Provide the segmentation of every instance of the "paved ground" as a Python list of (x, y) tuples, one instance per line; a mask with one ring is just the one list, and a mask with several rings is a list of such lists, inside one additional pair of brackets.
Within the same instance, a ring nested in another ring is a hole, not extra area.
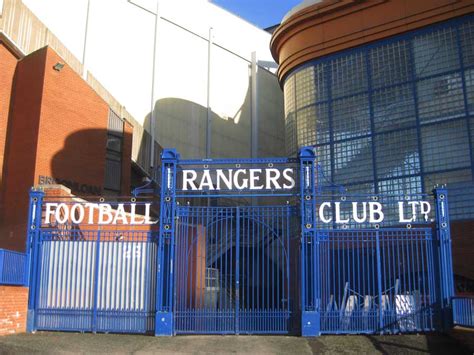
[[(384, 354), (427, 354), (470, 354), (474, 353), (465, 344), (450, 336), (438, 334), (418, 335), (370, 336), (326, 336), (310, 339), (298, 337), (274, 336), (180, 336), (168, 338), (159, 338), (150, 336), (132, 335), (64, 333), (56, 332), (39, 332), (35, 334), (25, 334), (0, 337), (0, 354), (21, 353), (117, 353), (204, 354), (226, 353), (255, 354), (312, 354), (316, 353), (337, 354), (343, 353)], [(467, 337), (473, 336), (474, 332), (466, 332)]]

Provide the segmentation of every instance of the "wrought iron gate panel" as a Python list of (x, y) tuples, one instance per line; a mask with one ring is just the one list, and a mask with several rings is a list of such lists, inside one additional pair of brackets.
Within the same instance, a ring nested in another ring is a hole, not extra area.
[(321, 297), (321, 333), (347, 333), (402, 332), (434, 330), (435, 296), (434, 275), (431, 269), (433, 261), (431, 228), (413, 230), (394, 229), (374, 230), (322, 230), (317, 232), (320, 241)]
[(289, 206), (228, 207), (186, 207), (177, 208), (177, 217), (175, 255), (175, 307), (174, 312), (176, 333), (255, 333), (269, 334), (287, 333), (289, 328), (290, 308), (289, 289), (290, 285), (289, 254), (291, 230), (291, 215), (295, 211)]
[(235, 248), (238, 236), (236, 232), (236, 209), (199, 207), (178, 207), (177, 212), (177, 218), (175, 242), (175, 307), (174, 311), (175, 323), (175, 332), (180, 333), (233, 333), (236, 319), (235, 304), (235, 277), (236, 253)]

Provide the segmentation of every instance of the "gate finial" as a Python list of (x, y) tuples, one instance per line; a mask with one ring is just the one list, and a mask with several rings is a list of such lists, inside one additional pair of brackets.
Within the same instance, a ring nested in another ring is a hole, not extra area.
[(309, 146), (303, 146), (305, 147), (301, 147), (299, 151), (299, 157), (302, 158), (313, 158), (315, 157), (315, 153), (314, 152), (313, 147)]
[(165, 150), (164, 148), (161, 154), (161, 159), (164, 160), (176, 160), (180, 158), (180, 154), (177, 152), (175, 148), (166, 148)]

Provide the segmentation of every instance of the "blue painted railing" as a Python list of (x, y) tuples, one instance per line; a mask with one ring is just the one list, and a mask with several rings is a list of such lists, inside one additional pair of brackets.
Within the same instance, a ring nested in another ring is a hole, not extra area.
[(474, 297), (455, 297), (452, 299), (453, 315), (453, 321), (454, 325), (464, 326), (469, 327), (474, 327)]
[(27, 280), (26, 275), (26, 254), (24, 253), (8, 250), (0, 249), (0, 285), (25, 285)]

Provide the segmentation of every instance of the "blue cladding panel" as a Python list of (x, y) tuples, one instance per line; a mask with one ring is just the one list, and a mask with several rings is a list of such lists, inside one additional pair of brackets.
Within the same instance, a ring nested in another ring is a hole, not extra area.
[(452, 299), (453, 317), (453, 323), (456, 325), (468, 327), (474, 327), (474, 298), (470, 297), (456, 297)]
[(26, 285), (26, 254), (18, 252), (2, 249), (0, 249), (0, 285)]
[(57, 230), (42, 230), (40, 236), (41, 240), (40, 263), (38, 278), (39, 284), (37, 293), (36, 328), (46, 330), (67, 330), (103, 332), (146, 333), (154, 330), (155, 312), (155, 294), (154, 275), (156, 271), (156, 243), (151, 240), (148, 232), (115, 231), (111, 232), (93, 230), (63, 231), (59, 237)]

